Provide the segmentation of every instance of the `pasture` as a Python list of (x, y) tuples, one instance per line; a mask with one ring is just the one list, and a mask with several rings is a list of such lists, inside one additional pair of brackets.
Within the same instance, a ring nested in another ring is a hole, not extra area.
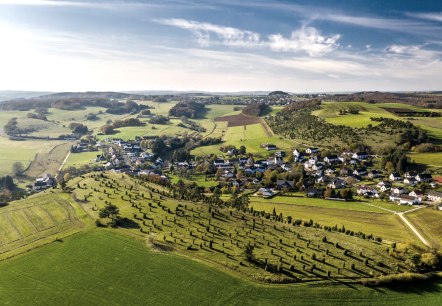
[(439, 153), (412, 153), (408, 154), (408, 156), (414, 163), (426, 165), (433, 168), (438, 168), (442, 167), (442, 152), (437, 152)]
[(314, 305), (322, 304), (333, 305), (437, 305), (441, 303), (442, 283), (440, 279), (432, 283), (419, 283), (393, 290), (381, 288), (374, 289), (357, 285), (349, 286), (342, 285), (326, 286), (291, 285), (278, 286), (262, 285), (240, 279), (231, 271), (221, 271), (202, 262), (173, 254), (154, 252), (148, 249), (143, 241), (108, 230), (94, 230), (77, 234), (17, 257), (0, 262), (0, 287), (0, 303), (7, 305), (105, 305), (177, 305), (178, 300), (180, 305)]
[(31, 163), (28, 168), (25, 172), (25, 175), (31, 178), (35, 178), (43, 175), (47, 173), (54, 175), (56, 175), (61, 165), (72, 147), (72, 143), (68, 142), (64, 142), (55, 146), (48, 152), (40, 153), (40, 152), (35, 155), (34, 159)]

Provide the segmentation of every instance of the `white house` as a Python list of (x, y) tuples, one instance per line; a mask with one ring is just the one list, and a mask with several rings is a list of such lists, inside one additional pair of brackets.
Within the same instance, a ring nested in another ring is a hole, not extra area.
[(398, 186), (400, 187), (396, 187), (392, 189), (392, 193), (395, 194), (397, 194), (398, 195), (407, 193), (407, 191), (404, 187)]
[(417, 180), (413, 177), (409, 177), (408, 179), (407, 176), (404, 180), (404, 184), (413, 185), (417, 184)]
[(399, 198), (399, 204), (406, 205), (414, 205), (419, 203), (418, 199), (412, 196), (406, 195), (400, 195)]
[(399, 173), (395, 172), (392, 172), (389, 177), (390, 180), (393, 181), (398, 181), (402, 179)]
[(414, 190), (410, 192), (409, 195), (410, 196), (417, 198), (419, 202), (422, 202), (423, 196), (423, 192), (418, 190)]
[(430, 182), (432, 181), (432, 177), (431, 174), (423, 173), (421, 174), (416, 175), (416, 177), (415, 177), (418, 182)]
[(442, 192), (433, 191), (429, 191), (427, 195), (428, 199), (429, 200), (435, 202), (442, 202)]
[(354, 153), (352, 156), (353, 159), (362, 160), (364, 160), (368, 158), (368, 154), (365, 152), (356, 152), (358, 153)]
[(317, 153), (320, 151), (319, 148), (314, 147), (310, 147), (306, 149), (306, 153), (308, 154), (312, 154)]

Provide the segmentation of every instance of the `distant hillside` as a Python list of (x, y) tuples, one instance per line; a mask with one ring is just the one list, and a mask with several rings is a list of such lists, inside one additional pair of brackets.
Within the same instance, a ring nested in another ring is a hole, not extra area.
[(4, 91), (0, 91), (0, 102), (5, 101), (17, 99), (23, 99), (36, 97), (44, 95), (50, 94), (50, 92), (30, 91), (16, 91), (6, 90)]
[(326, 97), (329, 100), (344, 102), (351, 102), (358, 101), (373, 103), (401, 103), (428, 108), (442, 109), (442, 95), (438, 95), (433, 93), (403, 93), (381, 92), (361, 92), (349, 94), (340, 94), (330, 95)]
[(286, 96), (290, 95), (289, 93), (282, 91), (273, 91), (268, 94), (270, 96), (278, 95), (282, 96)]

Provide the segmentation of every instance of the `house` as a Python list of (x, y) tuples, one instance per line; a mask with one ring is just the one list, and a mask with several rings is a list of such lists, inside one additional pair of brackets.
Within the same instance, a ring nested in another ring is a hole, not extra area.
[(390, 180), (393, 181), (398, 181), (402, 179), (399, 173), (395, 172), (392, 172), (389, 177)]
[(400, 198), (398, 194), (393, 194), (393, 193), (389, 195), (389, 200), (393, 202), (399, 202), (400, 200)]
[(36, 191), (38, 191), (46, 189), (50, 187), (54, 187), (56, 185), (56, 181), (54, 177), (50, 174), (47, 174), (44, 176), (36, 179), (33, 185), (33, 189)]
[(337, 155), (329, 155), (323, 158), (324, 162), (329, 163), (327, 164), (331, 164), (339, 161), (339, 159)]
[(278, 151), (276, 152), (275, 153), (275, 157), (282, 158), (285, 156), (285, 152), (283, 151)]
[(332, 169), (329, 168), (325, 170), (325, 175), (327, 176), (331, 176), (336, 172)]
[(281, 165), (281, 168), (286, 171), (290, 171), (292, 168), (292, 167), (289, 163), (285, 163)]
[(407, 191), (404, 187), (398, 186), (400, 187), (396, 187), (392, 189), (392, 193), (395, 194), (397, 194), (398, 195), (407, 193)]
[(399, 198), (399, 204), (404, 205), (412, 205), (419, 204), (419, 203), (418, 199), (412, 196), (408, 195), (400, 195)]
[(350, 169), (349, 169), (345, 167), (344, 167), (340, 169), (339, 174), (342, 176), (347, 176), (351, 174), (351, 173)]
[(276, 150), (277, 149), (276, 145), (272, 144), (267, 144), (266, 143), (265, 148), (267, 151), (273, 150)]
[(266, 198), (272, 197), (276, 195), (277, 193), (273, 190), (269, 188), (263, 188), (263, 187), (258, 190), (258, 192), (254, 195), (259, 196)]
[(356, 152), (358, 153), (354, 153), (352, 156), (353, 159), (362, 160), (364, 160), (368, 158), (368, 154), (365, 152)]
[(335, 179), (331, 181), (327, 186), (330, 188), (337, 189), (341, 188), (345, 188), (346, 186), (346, 182), (340, 179)]
[(276, 184), (276, 188), (279, 189), (293, 189), (295, 186), (295, 182), (294, 180), (290, 181), (286, 180), (277, 180)]
[(410, 185), (414, 185), (417, 184), (417, 180), (413, 177), (409, 177), (408, 179), (407, 176), (404, 180), (404, 184)]
[(361, 196), (373, 198), (372, 197), (378, 198), (379, 196), (377, 190), (371, 187), (365, 186), (361, 186), (357, 187), (357, 194)]
[(431, 174), (426, 173), (422, 173), (422, 174), (415, 175), (417, 176), (415, 177), (418, 182), (430, 182), (432, 181), (432, 177)]
[(385, 192), (391, 189), (392, 185), (390, 182), (386, 181), (382, 181), (377, 184), (377, 189), (378, 187), (381, 192)]
[(309, 154), (313, 154), (318, 153), (320, 152), (319, 148), (314, 147), (310, 147), (306, 149), (306, 153)]
[(355, 170), (354, 169), (353, 174), (358, 176), (362, 176), (367, 174), (367, 170), (364, 168), (359, 168)]
[(434, 191), (429, 191), (427, 195), (428, 200), (435, 202), (442, 202), (442, 192)]
[(225, 161), (221, 159), (216, 159), (213, 161), (213, 165), (216, 167), (221, 167), (225, 165)]
[(419, 202), (423, 202), (422, 201), (424, 195), (422, 191), (418, 190), (414, 190), (412, 191), (407, 195), (417, 198)]
[(415, 177), (417, 174), (417, 172), (413, 171), (409, 171), (405, 173), (404, 176), (406, 178), (415, 178)]
[(377, 178), (381, 177), (382, 175), (383, 174), (379, 171), (374, 169), (368, 172), (368, 176), (370, 179)]
[(324, 197), (323, 196), (323, 190), (312, 187), (308, 187), (306, 191), (307, 197), (320, 198)]
[(293, 152), (293, 156), (298, 158), (299, 159), (303, 154), (300, 150), (296, 149), (294, 149)]

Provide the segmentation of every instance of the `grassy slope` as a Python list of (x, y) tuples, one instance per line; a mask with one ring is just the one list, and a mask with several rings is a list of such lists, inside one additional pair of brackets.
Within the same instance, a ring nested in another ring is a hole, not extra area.
[(86, 164), (94, 164), (95, 162), (95, 158), (103, 152), (99, 151), (92, 151), (94, 152), (90, 152), (72, 153), (70, 154), (68, 159), (64, 166), (64, 168), (71, 167), (71, 166), (75, 167), (79, 167)]
[[(404, 104), (394, 103), (386, 103), (372, 104), (361, 102), (324, 102), (321, 110), (315, 111), (313, 114), (323, 118), (328, 122), (334, 124), (341, 124), (356, 128), (366, 127), (368, 124), (377, 125), (378, 123), (370, 121), (370, 117), (384, 117), (404, 120), (408, 119), (404, 117), (399, 117), (381, 108), (383, 107), (390, 108), (404, 108), (422, 111), (426, 111), (426, 109), (416, 107)], [(412, 123), (428, 131), (428, 133), (438, 141), (442, 141), (442, 118), (435, 118), (415, 117), (412, 121)], [(339, 110), (344, 110), (350, 107), (359, 110), (360, 114), (353, 115), (349, 114), (345, 115), (339, 115)]]
[(291, 216), (295, 219), (309, 220), (311, 219), (319, 224), (332, 226), (336, 224), (339, 226), (343, 225), (348, 229), (355, 231), (361, 231), (368, 234), (370, 233), (376, 236), (379, 236), (386, 240), (418, 242), (416, 239), (401, 222), (398, 217), (392, 214), (368, 212), (352, 210), (330, 208), (318, 207), (313, 208), (307, 205), (279, 204), (271, 204), (263, 202), (250, 202), (254, 209), (259, 211), (263, 210), (267, 212), (272, 213), (274, 207), (277, 213), (281, 213), (285, 216)]
[(438, 248), (442, 247), (442, 221), (441, 223), (442, 216), (442, 212), (434, 209), (435, 208), (424, 208), (426, 209), (421, 209), (406, 215), (406, 216), (424, 235), (430, 242), (434, 247)]
[(335, 305), (404, 305), (439, 305), (442, 301), (442, 285), (441, 281), (431, 284), (418, 284), (400, 290), (374, 289), (358, 286), (274, 286), (259, 285), (241, 280), (193, 260), (171, 254), (157, 253), (148, 250), (141, 241), (106, 230), (94, 230), (67, 238), (62, 242), (56, 242), (21, 256), (0, 263), (0, 304), (29, 305), (130, 305), (274, 305), (316, 305), (320, 304)]

